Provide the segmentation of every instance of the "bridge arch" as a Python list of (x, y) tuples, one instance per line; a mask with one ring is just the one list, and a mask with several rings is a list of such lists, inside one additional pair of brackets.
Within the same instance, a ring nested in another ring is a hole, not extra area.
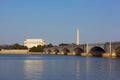
[(91, 54), (93, 55), (91, 56), (102, 57), (102, 54), (106, 52), (105, 51), (103, 48), (96, 46), (92, 48), (91, 49), (89, 52)]
[(51, 54), (52, 50), (50, 49), (48, 49), (47, 52), (47, 54)]
[(57, 54), (60, 52), (59, 49), (54, 49), (54, 53)]
[(75, 48), (74, 47), (73, 51), (75, 55), (77, 55), (81, 56), (81, 52), (82, 53), (85, 51), (81, 48), (77, 48), (79, 47)]
[(120, 47), (119, 45), (116, 49), (115, 47), (115, 53), (117, 57), (120, 57)]
[(70, 50), (66, 48), (63, 48), (62, 53), (64, 55), (68, 55), (69, 52), (70, 54)]

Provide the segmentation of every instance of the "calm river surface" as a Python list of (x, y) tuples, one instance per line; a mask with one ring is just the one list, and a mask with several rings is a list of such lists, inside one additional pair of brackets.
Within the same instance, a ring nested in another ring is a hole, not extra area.
[(49, 55), (0, 55), (0, 80), (120, 80), (120, 58), (112, 59), (107, 58), (89, 57), (71, 56), (50, 55)]

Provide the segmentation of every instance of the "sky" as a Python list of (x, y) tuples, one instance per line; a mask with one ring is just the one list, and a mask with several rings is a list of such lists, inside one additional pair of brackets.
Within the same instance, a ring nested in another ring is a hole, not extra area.
[(120, 41), (120, 0), (0, 0), (0, 44), (11, 44), (18, 43), (23, 44), (23, 43), (26, 39), (33, 38), (41, 38), (45, 40), (47, 44), (51, 43), (56, 45), (62, 43), (76, 43), (76, 30), (79, 29), (80, 31), (80, 42), (81, 44), (88, 43), (104, 42), (113, 41)]

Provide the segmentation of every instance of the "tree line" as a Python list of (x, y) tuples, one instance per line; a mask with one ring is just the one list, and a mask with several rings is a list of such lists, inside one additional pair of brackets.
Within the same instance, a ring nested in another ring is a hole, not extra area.
[[(2, 49), (28, 49), (27, 46), (21, 45), (17, 43), (16, 43), (12, 45), (0, 45), (0, 52), (1, 50)], [(30, 52), (43, 52), (44, 48), (55, 47), (57, 47), (56, 45), (50, 44), (46, 45), (43, 46), (39, 45), (36, 47), (35, 46), (29, 49)], [(72, 45), (76, 45), (74, 44), (68, 44), (62, 43), (58, 45), (59, 46), (63, 46)]]
[(17, 43), (10, 45), (0, 45), (0, 49), (28, 49), (27, 46), (21, 45)]

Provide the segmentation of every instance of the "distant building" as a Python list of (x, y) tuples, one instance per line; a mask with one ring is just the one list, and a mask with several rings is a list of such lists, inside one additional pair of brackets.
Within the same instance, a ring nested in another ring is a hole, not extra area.
[(42, 46), (46, 44), (44, 40), (42, 39), (26, 39), (26, 41), (24, 41), (24, 46), (28, 46), (26, 47), (31, 48), (35, 46), (36, 48), (39, 44), (40, 45)]

